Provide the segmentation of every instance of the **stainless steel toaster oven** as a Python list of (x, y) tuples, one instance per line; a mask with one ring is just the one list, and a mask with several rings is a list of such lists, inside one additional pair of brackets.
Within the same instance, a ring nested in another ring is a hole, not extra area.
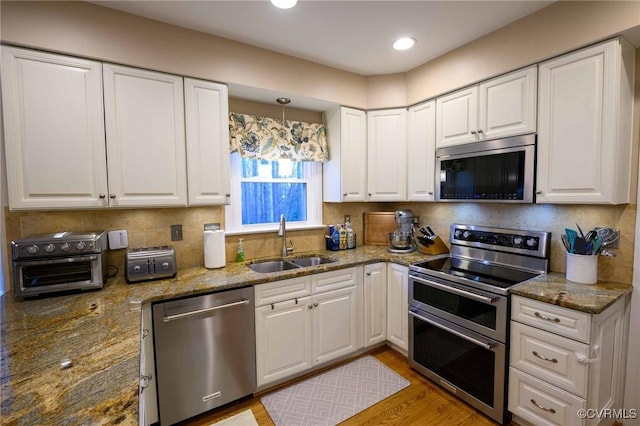
[(106, 259), (107, 240), (105, 231), (98, 232), (63, 232), (48, 234), (41, 234), (15, 240), (11, 244), (14, 290), (14, 297), (35, 297), (43, 294), (56, 293), (72, 290), (82, 290), (101, 289), (108, 278)]

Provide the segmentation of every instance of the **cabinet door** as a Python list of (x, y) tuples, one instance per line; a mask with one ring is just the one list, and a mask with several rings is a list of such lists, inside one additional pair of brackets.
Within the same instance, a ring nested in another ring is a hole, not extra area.
[(188, 196), (190, 205), (213, 205), (228, 204), (230, 194), (229, 159), (230, 159), (229, 144), (228, 95), (227, 86), (211, 82), (184, 78), (185, 90), (186, 139), (188, 182)]
[(120, 66), (104, 64), (105, 107), (110, 205), (118, 207), (141, 206), (184, 206), (187, 202), (183, 88), (182, 77)]
[(357, 287), (351, 287), (313, 296), (313, 355), (314, 363), (322, 363), (356, 351), (358, 347), (358, 314)]
[(378, 343), (383, 342), (387, 339), (387, 263), (378, 263), (364, 266), (364, 284), (363, 288), (364, 300), (364, 346), (367, 347)]
[(255, 309), (256, 335), (256, 364), (257, 386), (261, 386), (271, 382), (311, 368), (312, 364), (312, 352), (311, 327), (312, 310), (311, 297), (296, 299), (263, 306)]
[(323, 201), (328, 202), (353, 202), (366, 200), (366, 161), (367, 155), (366, 148), (366, 113), (361, 110), (343, 107), (337, 107), (324, 113), (324, 120), (327, 126), (327, 139), (331, 155), (329, 161), (323, 163)]
[(3, 46), (1, 51), (2, 61), (2, 92), (9, 205), (12, 209), (73, 208), (93, 208), (106, 206), (107, 180), (102, 92), (102, 64), (92, 61)]
[(368, 128), (367, 139), (367, 153), (368, 157), (367, 166), (367, 192), (369, 201), (406, 201), (407, 168), (406, 157), (406, 109), (397, 109), (373, 111), (367, 113), (367, 124)]
[(535, 132), (536, 126), (537, 66), (533, 66), (488, 81), (479, 85), (479, 119), (477, 132), (480, 139), (493, 139), (501, 137)]
[(387, 339), (396, 346), (404, 351), (408, 351), (408, 269), (406, 266), (390, 263), (388, 264), (387, 288)]
[(436, 99), (436, 148), (474, 142), (477, 140), (477, 122), (478, 114), (477, 110), (478, 102), (478, 86), (472, 86)]
[(430, 101), (425, 103), (409, 108), (407, 120), (407, 154), (406, 158), (407, 188), (407, 200), (412, 201), (434, 201), (435, 134), (436, 102)]
[(157, 393), (156, 383), (154, 375), (155, 371), (155, 367), (153, 339), (152, 309), (150, 304), (146, 304), (142, 306), (141, 325), (140, 364), (140, 376), (141, 380), (140, 384), (139, 403), (139, 424), (144, 426), (154, 424), (158, 422)]
[(605, 203), (610, 204), (625, 203), (629, 201), (630, 152), (631, 140), (630, 134), (631, 118), (630, 114), (632, 85), (625, 67), (632, 60), (624, 60), (634, 52), (625, 55), (618, 40), (614, 40), (542, 63), (539, 67), (540, 74), (537, 185), (537, 202), (550, 203)]

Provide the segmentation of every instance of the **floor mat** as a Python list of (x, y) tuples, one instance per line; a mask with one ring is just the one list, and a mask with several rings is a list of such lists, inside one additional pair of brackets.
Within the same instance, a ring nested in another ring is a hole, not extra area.
[(249, 409), (240, 413), (215, 423), (210, 426), (259, 426), (251, 410)]
[(335, 425), (410, 385), (408, 381), (372, 356), (364, 357), (268, 395), (261, 398), (262, 403), (277, 426), (294, 426)]

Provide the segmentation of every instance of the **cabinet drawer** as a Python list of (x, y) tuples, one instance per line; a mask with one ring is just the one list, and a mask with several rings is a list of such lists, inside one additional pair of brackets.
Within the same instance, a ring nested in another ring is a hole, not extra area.
[(588, 372), (589, 368), (587, 364), (581, 363), (577, 360), (577, 355), (583, 355), (587, 358), (588, 350), (588, 345), (512, 321), (511, 328), (510, 357), (512, 366), (521, 370), (549, 383), (582, 397), (586, 397), (587, 389)]
[(579, 418), (577, 414), (579, 409), (586, 409), (586, 401), (535, 378), (516, 369), (510, 367), (508, 406), (509, 411), (525, 420), (539, 426), (548, 425), (568, 426), (583, 425), (585, 420)]
[(591, 321), (590, 315), (585, 313), (514, 295), (511, 300), (512, 306), (512, 319), (525, 324), (545, 330), (589, 344), (590, 327)]
[(254, 286), (255, 302), (256, 307), (307, 296), (311, 295), (311, 283), (309, 275), (308, 276), (294, 278), (261, 284)]
[(314, 295), (317, 294), (357, 285), (357, 283), (362, 282), (363, 267), (358, 268), (352, 268), (344, 269), (317, 274), (311, 276), (311, 288)]

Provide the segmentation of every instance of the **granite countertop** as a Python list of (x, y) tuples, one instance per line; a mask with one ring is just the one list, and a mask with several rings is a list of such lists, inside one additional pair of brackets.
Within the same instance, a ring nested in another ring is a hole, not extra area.
[(632, 292), (632, 285), (612, 282), (599, 282), (595, 284), (582, 284), (568, 281), (564, 274), (552, 272), (532, 279), (510, 288), (509, 293), (591, 314), (599, 314), (621, 297)]
[[(353, 250), (327, 251), (319, 254), (336, 259), (334, 263), (273, 273), (257, 273), (250, 270), (245, 263), (231, 263), (220, 269), (192, 268), (178, 271), (177, 278), (128, 284), (122, 279), (110, 279), (101, 290), (17, 302), (11, 294), (0, 296), (0, 352), (0, 415), (3, 424), (30, 425), (38, 424), (57, 425), (82, 424), (137, 424), (141, 317), (140, 304), (284, 279), (311, 273), (322, 272), (381, 261), (388, 261), (406, 265), (427, 258), (422, 253), (392, 254), (385, 247), (365, 246)], [(69, 359), (73, 366), (63, 369), (60, 364)], [(300, 256), (304, 253), (296, 253), (290, 257)]]
[[(364, 246), (353, 250), (329, 251), (319, 254), (336, 259), (334, 263), (273, 273), (257, 273), (250, 270), (245, 263), (231, 263), (220, 269), (191, 268), (179, 271), (176, 278), (128, 285), (123, 279), (110, 279), (101, 290), (17, 302), (11, 294), (0, 297), (0, 337), (1, 341), (0, 370), (0, 412), (3, 424), (29, 425), (36, 424), (58, 425), (77, 424), (137, 424), (141, 317), (141, 304), (279, 280), (298, 276), (384, 261), (407, 265), (430, 257), (421, 253), (391, 254), (384, 247)], [(514, 288), (515, 294), (593, 313), (604, 308), (631, 290), (631, 286), (610, 283), (586, 286), (567, 282), (562, 274), (550, 274), (529, 281)], [(560, 290), (568, 292), (561, 303), (554, 299)], [(64, 361), (71, 361), (71, 367), (61, 368)]]

